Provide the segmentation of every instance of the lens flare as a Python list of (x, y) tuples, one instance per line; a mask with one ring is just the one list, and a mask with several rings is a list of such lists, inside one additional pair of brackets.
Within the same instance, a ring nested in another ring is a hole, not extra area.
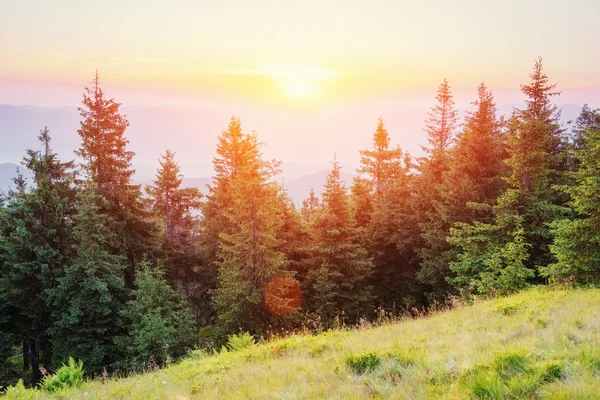
[(274, 314), (281, 315), (289, 315), (296, 311), (302, 302), (302, 292), (296, 280), (288, 277), (274, 277), (266, 286), (264, 292), (264, 301), (267, 309)]

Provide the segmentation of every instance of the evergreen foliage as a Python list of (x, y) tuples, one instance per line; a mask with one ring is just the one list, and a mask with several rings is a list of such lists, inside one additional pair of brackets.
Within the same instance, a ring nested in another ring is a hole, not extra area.
[(576, 148), (574, 153), (578, 168), (570, 174), (574, 181), (574, 186), (563, 186), (559, 188), (570, 196), (569, 204), (578, 216), (574, 219), (560, 219), (553, 221), (551, 226), (555, 239), (550, 249), (556, 261), (542, 270), (543, 275), (554, 281), (583, 283), (588, 282), (597, 282), (600, 277), (600, 170), (600, 110), (591, 110), (585, 106), (578, 120)]
[[(552, 105), (551, 98), (558, 94), (555, 90), (555, 85), (548, 84), (548, 78), (543, 72), (542, 62), (539, 58), (535, 64), (530, 84), (522, 86), (522, 91), (527, 97), (525, 110), (515, 110), (508, 124), (508, 162), (511, 172), (507, 178), (508, 189), (500, 195), (494, 207), (473, 206), (475, 210), (492, 211), (495, 221), (491, 223), (457, 224), (452, 233), (451, 243), (460, 248), (462, 252), (450, 268), (459, 275), (453, 281), (457, 287), (464, 288), (472, 284), (478, 287), (481, 293), (513, 291), (526, 285), (553, 260), (548, 247), (551, 243), (550, 223), (565, 212), (554, 186), (564, 181), (564, 165), (561, 152), (564, 144), (561, 129), (557, 121), (559, 115), (556, 106)], [(511, 275), (508, 280), (501, 278), (501, 272)]]
[(38, 381), (40, 377), (39, 368), (40, 362), (51, 367), (52, 350), (49, 341), (48, 331), (52, 324), (51, 308), (48, 302), (48, 292), (56, 287), (65, 267), (73, 256), (72, 251), (71, 222), (74, 211), (73, 162), (61, 162), (51, 148), (50, 144), (51, 140), (48, 129), (43, 129), (38, 137), (42, 147), (41, 151), (28, 150), (23, 163), (33, 174), (33, 186), (27, 191), (20, 173), (15, 180), (16, 190), (9, 193), (0, 221), (1, 238), (0, 247), (2, 286), (0, 295), (5, 301), (2, 307), (6, 312), (0, 320), (4, 320), (9, 338), (18, 338), (23, 343), (24, 355), (24, 366), (32, 366), (33, 381)]
[(269, 179), (277, 172), (278, 163), (263, 160), (255, 133), (240, 136), (240, 142), (245, 146), (243, 163), (236, 165), (234, 159), (215, 161), (215, 168), (218, 172), (221, 167), (235, 166), (229, 172), (231, 177), (229, 181), (220, 181), (226, 183), (226, 190), (232, 201), (230, 205), (221, 211), (227, 219), (231, 230), (220, 233), (218, 260), (218, 284), (213, 294), (213, 299), (217, 313), (217, 323), (221, 331), (225, 333), (239, 330), (257, 332), (264, 331), (272, 320), (272, 315), (263, 302), (264, 290), (269, 281), (278, 276), (287, 275), (284, 252), (280, 251), (281, 241), (278, 236), (283, 224), (282, 210), (278, 201), (278, 186)]
[(338, 161), (334, 158), (332, 172), (328, 175), (323, 194), (323, 211), (311, 226), (312, 241), (307, 261), (308, 269), (307, 278), (303, 284), (307, 300), (307, 308), (319, 316), (326, 326), (331, 326), (337, 316), (342, 317), (349, 322), (355, 322), (362, 315), (370, 310), (373, 303), (372, 288), (368, 281), (373, 271), (373, 263), (366, 250), (356, 242), (356, 232), (346, 188), (340, 177), (341, 168)]
[(78, 133), (82, 140), (80, 149), (74, 153), (85, 161), (82, 165), (95, 185), (97, 193), (105, 199), (101, 211), (107, 215), (106, 223), (109, 230), (116, 233), (112, 244), (116, 252), (125, 254), (127, 258), (125, 273), (126, 286), (132, 289), (137, 264), (144, 256), (156, 250), (156, 230), (151, 218), (151, 214), (145, 205), (141, 193), (141, 186), (131, 183), (135, 170), (131, 168), (131, 162), (135, 154), (127, 149), (129, 141), (124, 135), (130, 122), (119, 111), (121, 104), (112, 99), (107, 99), (101, 87), (97, 72), (93, 86), (84, 90), (82, 105), (79, 109), (82, 119)]
[(182, 291), (198, 311), (202, 308), (202, 284), (198, 278), (198, 268), (202, 261), (196, 245), (199, 228), (199, 216), (194, 212), (200, 209), (202, 195), (198, 188), (181, 188), (183, 177), (180, 173), (180, 169), (175, 160), (175, 154), (168, 149), (161, 157), (159, 170), (152, 185), (147, 187), (146, 191), (150, 195), (151, 207), (162, 228), (163, 238), (163, 250), (165, 257), (164, 264), (166, 268), (167, 277), (171, 283)]
[(164, 272), (158, 267), (154, 267), (146, 262), (142, 262), (136, 278), (136, 288), (132, 293), (133, 300), (128, 301), (123, 312), (123, 317), (128, 323), (128, 334), (121, 342), (124, 352), (134, 366), (145, 365), (152, 356), (156, 363), (161, 366), (170, 360), (180, 357), (193, 346), (195, 337), (195, 325), (193, 315), (187, 301), (170, 286), (164, 276)]
[(418, 168), (420, 173), (416, 182), (416, 199), (413, 205), (418, 218), (423, 245), (419, 246), (419, 255), (421, 259), (420, 268), (418, 275), (419, 280), (430, 287), (429, 294), (431, 299), (439, 298), (451, 289), (446, 280), (450, 272), (448, 266), (452, 258), (451, 249), (446, 239), (449, 226), (444, 217), (444, 175), (449, 169), (452, 148), (455, 141), (455, 132), (457, 128), (458, 119), (451, 90), (448, 82), (445, 78), (438, 90), (436, 104), (429, 113), (428, 118), (425, 122), (428, 141), (431, 147), (422, 147), (427, 156), (419, 159)]
[(48, 292), (55, 324), (50, 330), (54, 350), (53, 359), (56, 364), (67, 361), (70, 356), (82, 360), (88, 372), (96, 374), (119, 358), (116, 339), (124, 333), (124, 321), (121, 315), (127, 294), (122, 274), (124, 266), (122, 256), (111, 253), (111, 244), (113, 236), (105, 224), (106, 216), (101, 210), (106, 209), (105, 200), (98, 194), (96, 185), (91, 181), (86, 181), (78, 195), (77, 212), (75, 216), (74, 238), (76, 243), (77, 254), (73, 263), (66, 268), (62, 277), (58, 279), (58, 286)]

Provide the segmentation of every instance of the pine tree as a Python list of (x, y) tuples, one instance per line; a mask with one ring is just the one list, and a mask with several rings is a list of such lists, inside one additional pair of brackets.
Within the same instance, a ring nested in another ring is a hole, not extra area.
[(310, 192), (308, 197), (302, 201), (302, 205), (300, 213), (304, 220), (308, 223), (310, 223), (318, 212), (321, 210), (321, 206), (319, 198), (315, 193), (313, 188), (311, 188)]
[(578, 169), (570, 174), (574, 181), (574, 186), (562, 186), (561, 189), (571, 197), (569, 204), (577, 214), (575, 219), (560, 219), (552, 223), (552, 232), (554, 236), (554, 241), (550, 248), (557, 261), (542, 269), (542, 274), (552, 281), (578, 283), (597, 282), (600, 277), (600, 224), (598, 223), (600, 215), (600, 189), (598, 183), (600, 179), (600, 170), (598, 162), (600, 158), (600, 109), (592, 110), (585, 106), (579, 118), (575, 129), (576, 145), (574, 153)]
[(366, 237), (365, 246), (372, 256), (375, 267), (370, 281), (373, 286), (377, 306), (389, 309), (400, 307), (408, 308), (424, 301), (421, 295), (423, 289), (417, 280), (417, 274), (419, 267), (419, 261), (416, 251), (420, 244), (419, 231), (416, 216), (413, 212), (414, 190), (414, 176), (412, 172), (413, 165), (410, 156), (404, 153), (398, 148), (396, 152), (395, 169), (390, 171), (389, 180), (383, 196), (384, 200), (375, 207), (369, 224), (366, 229)]
[(504, 180), (508, 171), (504, 161), (507, 157), (505, 138), (502, 128), (502, 122), (496, 116), (496, 105), (492, 94), (482, 82), (478, 88), (478, 99), (472, 103), (475, 108), (474, 112), (467, 112), (462, 130), (457, 136), (456, 145), (452, 153), (452, 159), (449, 165), (449, 169), (444, 175), (444, 189), (442, 193), (445, 198), (445, 212), (449, 225), (458, 222), (470, 222), (477, 220), (484, 222), (493, 222), (488, 213), (478, 213), (475, 209), (467, 207), (467, 203), (475, 203), (493, 205), (506, 187)]
[(372, 288), (368, 282), (374, 266), (366, 250), (356, 242), (356, 234), (349, 201), (345, 186), (340, 177), (341, 168), (336, 158), (334, 159), (332, 172), (328, 175), (324, 191), (322, 195), (324, 209), (311, 226), (312, 244), (309, 257), (306, 261), (308, 270), (307, 279), (303, 283), (308, 309), (318, 315), (327, 326), (331, 326), (337, 316), (344, 316), (350, 322), (356, 322), (359, 316), (371, 310), (372, 302)]
[[(455, 225), (462, 227), (476, 222), (490, 224), (495, 223), (495, 217), (491, 207), (495, 204), (498, 197), (502, 194), (506, 187), (504, 180), (509, 171), (504, 161), (507, 157), (504, 133), (502, 131), (502, 122), (496, 118), (496, 106), (492, 95), (483, 83), (478, 88), (478, 98), (473, 104), (475, 111), (467, 113), (462, 131), (458, 135), (457, 142), (449, 169), (444, 176), (444, 211), (443, 216), (448, 227)], [(470, 272), (464, 270), (460, 263), (455, 262), (463, 244), (457, 237), (452, 240), (453, 245), (448, 251), (452, 273), (457, 276), (450, 275), (446, 278), (458, 289), (464, 289), (470, 285)], [(477, 232), (477, 227), (468, 228), (469, 233)], [(497, 235), (496, 230), (488, 231)]]
[(443, 177), (449, 168), (452, 147), (454, 143), (454, 136), (457, 125), (457, 113), (454, 107), (454, 101), (448, 81), (444, 79), (438, 90), (436, 105), (430, 110), (425, 130), (428, 136), (428, 141), (431, 147), (422, 147), (427, 156), (419, 159), (418, 167), (420, 174), (416, 182), (417, 199), (414, 203), (423, 242), (419, 252), (421, 260), (421, 267), (418, 275), (420, 281), (430, 286), (429, 297), (436, 300), (451, 289), (445, 278), (449, 275), (448, 265), (451, 258), (448, 252), (450, 246), (446, 240), (449, 226), (444, 222), (443, 209)]
[(156, 230), (151, 221), (151, 215), (146, 209), (141, 193), (141, 186), (132, 184), (131, 180), (135, 171), (130, 166), (135, 153), (127, 150), (128, 140), (125, 135), (129, 122), (119, 109), (121, 104), (112, 99), (106, 99), (99, 83), (97, 72), (91, 88), (85, 88), (82, 105), (79, 109), (82, 119), (78, 132), (82, 140), (81, 147), (75, 153), (84, 160), (83, 168), (88, 172), (95, 185), (98, 194), (106, 199), (106, 208), (100, 211), (108, 216), (107, 223), (110, 230), (116, 233), (113, 252), (126, 255), (128, 261), (125, 276), (127, 286), (132, 288), (137, 262), (154, 250)]
[(251, 145), (249, 141), (249, 136), (243, 133), (239, 119), (231, 117), (227, 130), (221, 132), (219, 137), (216, 151), (217, 155), (213, 159), (215, 174), (213, 178), (213, 184), (208, 186), (208, 193), (205, 201), (201, 207), (203, 217), (200, 222), (199, 243), (203, 261), (203, 265), (199, 270), (199, 280), (203, 283), (198, 294), (205, 307), (198, 318), (205, 324), (209, 324), (215, 316), (215, 312), (210, 291), (216, 288), (218, 277), (218, 264), (221, 239), (221, 234), (229, 234), (234, 232), (234, 227), (226, 213), (233, 205), (233, 201), (230, 188), (231, 183), (251, 157)]
[(180, 173), (179, 165), (175, 161), (173, 152), (167, 150), (160, 161), (160, 167), (153, 185), (146, 188), (147, 193), (151, 196), (151, 206), (163, 229), (165, 249), (167, 256), (166, 264), (168, 277), (171, 282), (182, 288), (188, 298), (192, 299), (197, 280), (195, 268), (201, 262), (195, 244), (198, 228), (198, 218), (193, 215), (193, 211), (198, 210), (200, 206), (201, 192), (196, 188), (181, 188), (183, 177)]
[(374, 270), (370, 280), (376, 300), (376, 305), (389, 309), (395, 307), (413, 305), (416, 300), (415, 264), (414, 237), (419, 235), (411, 208), (412, 195), (411, 158), (399, 148), (390, 148), (390, 139), (382, 118), (380, 118), (373, 139), (373, 150), (361, 150), (361, 164), (358, 170), (362, 176), (355, 178), (352, 190), (352, 202), (354, 206), (354, 217), (359, 230), (358, 235), (360, 244), (365, 247), (373, 258)]
[[(5, 277), (9, 274), (5, 269), (4, 258), (5, 260), (3, 246), (0, 246), (0, 379), (10, 374), (11, 364), (8, 359), (15, 353), (13, 349), (16, 343), (16, 338), (14, 333), (11, 328), (11, 316), (16, 313), (9, 304), (9, 291), (8, 282)], [(0, 193), (0, 243), (4, 242), (5, 216), (7, 209), (5, 205), (7, 201), (3, 193)], [(23, 354), (24, 361), (28, 359), (25, 351)]]
[(172, 288), (164, 277), (164, 272), (158, 267), (154, 267), (143, 261), (136, 277), (136, 288), (132, 293), (133, 299), (127, 302), (123, 315), (128, 322), (128, 335), (120, 343), (124, 348), (124, 353), (132, 360), (133, 366), (145, 365), (152, 356), (161, 367), (170, 359), (180, 357), (193, 346), (195, 337), (194, 318), (191, 310), (185, 299)]
[(87, 181), (78, 195), (77, 212), (75, 216), (74, 236), (76, 243), (77, 255), (73, 263), (66, 268), (64, 276), (58, 279), (59, 285), (48, 293), (52, 307), (52, 315), (56, 322), (50, 331), (54, 348), (53, 358), (55, 363), (65, 362), (71, 357), (82, 360), (88, 373), (95, 374), (118, 359), (118, 350), (115, 340), (123, 334), (124, 324), (121, 314), (126, 296), (122, 274), (123, 268), (123, 258), (112, 254), (110, 248), (112, 234), (105, 224), (107, 216), (101, 212), (106, 209), (104, 198), (97, 194), (97, 188), (93, 182)]
[(555, 86), (548, 84), (548, 77), (543, 73), (542, 62), (539, 58), (535, 65), (530, 84), (522, 86), (522, 91), (527, 97), (525, 110), (515, 110), (508, 124), (508, 164), (512, 172), (506, 179), (509, 188), (499, 197), (495, 206), (481, 205), (480, 210), (484, 212), (493, 212), (494, 223), (458, 224), (452, 232), (451, 243), (461, 248), (461, 254), (451, 268), (458, 274), (455, 285), (464, 287), (474, 286), (482, 293), (514, 291), (527, 285), (537, 273), (552, 261), (548, 246), (551, 242), (550, 223), (566, 211), (561, 205), (562, 200), (553, 186), (562, 182), (566, 166), (561, 152), (564, 144), (558, 120), (559, 114), (556, 107), (551, 102), (551, 98), (556, 95)]
[(369, 183), (374, 191), (376, 201), (380, 206), (384, 200), (384, 196), (398, 168), (399, 149), (390, 148), (390, 140), (388, 132), (385, 127), (384, 122), (380, 116), (376, 130), (373, 136), (373, 150), (360, 150), (361, 160), (361, 165), (358, 173), (367, 174)]
[(23, 342), (24, 353), (24, 364), (32, 367), (33, 382), (37, 382), (40, 378), (39, 365), (42, 361), (47, 368), (51, 368), (52, 349), (49, 342), (48, 331), (53, 323), (50, 313), (47, 292), (57, 285), (57, 279), (63, 275), (65, 265), (71, 260), (71, 217), (73, 213), (74, 191), (72, 185), (74, 177), (73, 162), (61, 162), (51, 148), (48, 128), (40, 131), (39, 139), (42, 146), (42, 151), (28, 150), (23, 163), (33, 174), (34, 185), (27, 191), (20, 172), (15, 180), (17, 190), (9, 192), (9, 198), (2, 217), (0, 252), (2, 259), (4, 295), (10, 314), (6, 322), (13, 334)]
[(281, 243), (278, 234), (283, 224), (281, 209), (278, 205), (278, 186), (270, 180), (277, 171), (277, 163), (263, 161), (255, 134), (250, 134), (243, 138), (246, 147), (245, 163), (239, 166), (229, 183), (227, 188), (232, 202), (224, 211), (232, 229), (228, 232), (221, 233), (220, 250), (218, 254), (218, 285), (213, 294), (213, 298), (217, 312), (217, 323), (222, 333), (231, 334), (239, 329), (252, 332), (263, 332), (272, 320), (272, 315), (263, 300), (265, 287), (275, 277), (288, 275), (285, 270), (286, 262), (284, 255), (280, 250)]
[(371, 182), (360, 175), (354, 178), (350, 195), (352, 211), (356, 226), (364, 230), (371, 220), (375, 205), (375, 199), (372, 190)]

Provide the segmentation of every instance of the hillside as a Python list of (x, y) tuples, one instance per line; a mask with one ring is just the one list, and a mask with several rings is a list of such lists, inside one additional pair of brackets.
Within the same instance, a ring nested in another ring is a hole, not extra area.
[(442, 399), (483, 398), (517, 398), (592, 399), (600, 396), (600, 290), (553, 290), (538, 288), (506, 298), (481, 302), (423, 318), (383, 324), (382, 326), (351, 331), (334, 331), (315, 336), (294, 336), (241, 350), (213, 355), (196, 354), (183, 362), (160, 371), (105, 383), (89, 382), (78, 388), (66, 391), (57, 396), (31, 391), (14, 393), (7, 398), (50, 398), (85, 399), (115, 398), (132, 399), (200, 399), (243, 398), (262, 399), (377, 398)]

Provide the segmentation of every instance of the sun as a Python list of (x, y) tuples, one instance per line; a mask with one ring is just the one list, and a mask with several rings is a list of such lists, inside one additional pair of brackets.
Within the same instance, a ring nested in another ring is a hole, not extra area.
[(280, 83), (281, 87), (291, 96), (297, 98), (306, 98), (315, 93), (315, 84), (307, 80), (295, 79), (290, 79), (288, 80), (282, 80)]
[(297, 99), (307, 99), (316, 97), (327, 82), (332, 80), (337, 76), (336, 72), (320, 66), (301, 63), (287, 63), (271, 63), (262, 65), (259, 69), (260, 73), (269, 77), (278, 83), (278, 84), (288, 96)]

